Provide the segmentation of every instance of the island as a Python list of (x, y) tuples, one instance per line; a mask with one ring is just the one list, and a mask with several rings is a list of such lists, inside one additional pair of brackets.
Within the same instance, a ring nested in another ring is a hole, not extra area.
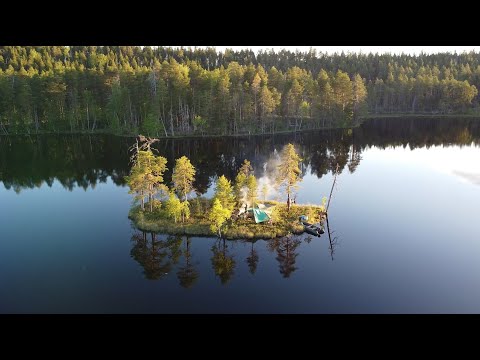
[[(300, 234), (306, 231), (314, 235), (323, 234), (323, 225), (327, 214), (326, 197), (321, 198), (321, 204), (296, 204), (295, 194), (301, 180), (300, 163), (302, 159), (297, 153), (293, 144), (287, 144), (272, 163), (270, 172), (259, 179), (255, 176), (250, 162), (245, 159), (233, 182), (223, 175), (216, 179), (214, 195), (211, 199), (191, 195), (194, 190), (194, 183), (196, 170), (187, 157), (183, 156), (177, 159), (172, 172), (171, 187), (167, 186), (164, 181), (164, 173), (168, 171), (166, 158), (160, 155), (155, 155), (153, 145), (158, 139), (140, 136), (132, 147), (132, 168), (126, 179), (135, 200), (134, 205), (129, 212), (128, 216), (139, 230), (179, 235), (184, 234), (198, 236), (215, 236), (228, 239), (270, 239), (291, 234)], [(286, 203), (267, 198), (273, 193), (286, 196)]]

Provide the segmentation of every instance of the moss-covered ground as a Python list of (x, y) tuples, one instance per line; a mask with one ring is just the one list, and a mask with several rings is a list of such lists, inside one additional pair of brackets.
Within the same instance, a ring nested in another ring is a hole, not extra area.
[[(221, 229), (222, 237), (229, 239), (268, 239), (285, 236), (290, 233), (299, 234), (304, 232), (304, 227), (299, 221), (299, 216), (303, 215), (307, 215), (310, 223), (321, 222), (324, 209), (322, 206), (314, 205), (308, 205), (292, 204), (289, 212), (285, 203), (280, 203), (273, 201), (266, 201), (265, 205), (276, 205), (273, 212), (271, 221), (257, 224), (252, 217), (232, 219), (227, 220)], [(151, 213), (147, 203), (143, 212), (139, 206), (133, 207), (129, 213), (129, 217), (137, 228), (144, 231), (172, 234), (184, 234), (196, 236), (218, 236), (218, 234), (213, 232), (210, 228), (210, 224), (207, 217), (211, 204), (211, 200), (203, 198), (197, 198), (189, 201), (191, 214), (189, 219), (183, 222), (178, 218), (176, 223), (173, 219), (169, 218), (166, 213), (160, 202), (155, 202)]]

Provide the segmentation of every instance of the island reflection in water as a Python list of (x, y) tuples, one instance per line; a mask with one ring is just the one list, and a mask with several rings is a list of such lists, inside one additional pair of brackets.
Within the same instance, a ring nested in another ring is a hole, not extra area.
[[(316, 237), (309, 235), (293, 235), (267, 240), (236, 240), (216, 239), (210, 247), (210, 258), (211, 266), (209, 270), (213, 272), (223, 286), (228, 284), (235, 275), (235, 270), (238, 264), (243, 262), (247, 264), (249, 273), (255, 275), (260, 261), (260, 257), (256, 248), (260, 243), (267, 249), (267, 256), (275, 258), (278, 264), (278, 271), (283, 278), (288, 278), (299, 268), (296, 260), (299, 255), (299, 247), (307, 246), (313, 241), (328, 241), (328, 248), (332, 261), (338, 242), (338, 237), (333, 237), (331, 228), (327, 225), (328, 231), (320, 237)], [(141, 265), (145, 279), (152, 280), (158, 280), (175, 275), (179, 285), (185, 288), (190, 288), (196, 283), (200, 276), (199, 262), (204, 259), (196, 258), (191, 248), (192, 237), (185, 235), (168, 235), (136, 230), (131, 238), (132, 244), (131, 257)], [(245, 257), (245, 248), (240, 252), (238, 247), (233, 246), (237, 243), (248, 244), (248, 251)], [(212, 238), (200, 238), (196, 241), (212, 241)]]

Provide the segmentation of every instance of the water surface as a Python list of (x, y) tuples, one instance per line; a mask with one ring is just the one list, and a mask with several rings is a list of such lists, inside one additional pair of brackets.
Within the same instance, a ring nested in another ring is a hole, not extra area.
[(367, 122), (358, 129), (246, 138), (162, 140), (158, 146), (159, 152), (167, 157), (171, 168), (175, 158), (186, 154), (197, 168), (196, 188), (199, 194), (210, 196), (215, 177), (222, 174), (232, 179), (245, 158), (251, 160), (258, 178), (264, 174), (265, 164), (289, 142), (294, 143), (301, 153), (303, 180), (297, 196), (297, 203), (319, 203), (330, 191), (333, 170), (338, 162), (341, 171), (330, 209), (330, 237), (311, 238), (305, 235), (268, 241), (224, 241), (213, 238), (181, 237), (146, 233), (133, 229), (126, 215), (133, 201), (122, 178), (129, 172), (128, 149), (133, 139), (110, 136), (56, 136), (0, 137), (0, 313), (381, 313), (435, 313), (480, 312), (480, 232), (478, 228), (480, 196), (480, 121), (380, 119)]

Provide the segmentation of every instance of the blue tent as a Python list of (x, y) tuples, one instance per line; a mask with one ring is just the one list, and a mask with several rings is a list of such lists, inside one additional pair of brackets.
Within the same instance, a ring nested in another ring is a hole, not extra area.
[(271, 213), (272, 209), (274, 206), (267, 207), (263, 204), (256, 204), (256, 207), (250, 208), (246, 211), (251, 212), (253, 212), (254, 218), (256, 223), (259, 223), (269, 221), (271, 218)]
[(254, 216), (256, 224), (257, 223), (265, 222), (270, 220), (270, 216), (263, 210), (257, 209), (253, 208), (255, 209), (252, 209)]

